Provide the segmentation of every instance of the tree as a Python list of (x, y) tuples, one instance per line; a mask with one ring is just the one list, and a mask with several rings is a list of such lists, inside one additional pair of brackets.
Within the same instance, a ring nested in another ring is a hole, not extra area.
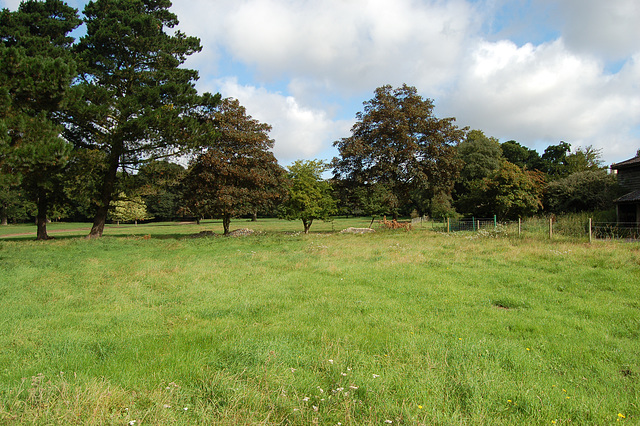
[(81, 38), (76, 50), (80, 61), (79, 87), (83, 89), (84, 95), (67, 117), (66, 135), (78, 148), (103, 150), (106, 154), (105, 171), (100, 184), (100, 194), (95, 207), (95, 215), (89, 237), (94, 238), (102, 235), (112, 197), (117, 190), (118, 169), (134, 169), (140, 164), (155, 159), (179, 154), (183, 150), (215, 141), (215, 132), (208, 119), (220, 96), (207, 94), (198, 97), (194, 84), (198, 77), (198, 72), (181, 66), (189, 56), (201, 49), (199, 39), (188, 37), (179, 31), (168, 31), (178, 25), (177, 17), (168, 10), (171, 4), (169, 0), (95, 0), (88, 3), (84, 10), (87, 33)]
[(167, 220), (171, 220), (177, 217), (182, 197), (180, 186), (186, 171), (181, 165), (162, 160), (164, 161), (153, 161), (141, 166), (135, 178), (136, 191), (146, 203), (149, 214), (156, 219)]
[(196, 160), (191, 165), (184, 181), (184, 194), (186, 205), (199, 217), (205, 214), (221, 216), (223, 220), (224, 235), (228, 235), (231, 218), (241, 215), (254, 213), (262, 209), (269, 209), (283, 198), (286, 179), (284, 170), (278, 165), (275, 157), (271, 151), (274, 143), (268, 136), (271, 127), (252, 118), (237, 100), (228, 98), (223, 100), (212, 120), (220, 135), (215, 147), (211, 147)]
[(334, 142), (341, 156), (333, 160), (334, 179), (353, 182), (353, 187), (370, 187), (380, 185), (387, 190), (387, 212), (397, 218), (401, 208), (411, 208), (419, 192), (421, 199), (430, 199), (441, 193), (450, 193), (460, 168), (460, 163), (455, 157), (455, 147), (464, 136), (465, 130), (458, 129), (453, 123), (453, 118), (437, 119), (433, 114), (434, 105), (431, 100), (422, 98), (413, 87), (405, 85), (395, 89), (388, 85), (376, 89), (374, 98), (364, 103), (364, 111), (356, 114), (357, 121), (351, 129), (351, 136)]
[(332, 189), (330, 183), (322, 179), (322, 174), (327, 170), (327, 166), (320, 160), (312, 160), (302, 161), (298, 160), (288, 167), (288, 175), (291, 182), (288, 199), (282, 204), (280, 216), (288, 220), (302, 220), (304, 232), (307, 235), (314, 220), (329, 220), (336, 210), (336, 203), (332, 196)]
[(513, 140), (511, 140), (501, 144), (502, 153), (504, 158), (511, 163), (516, 165), (524, 170), (536, 170), (545, 171), (545, 168), (541, 158), (537, 151), (526, 147)]
[(573, 173), (566, 177), (558, 179), (549, 183), (545, 195), (545, 208), (549, 211), (555, 213), (578, 212), (585, 211), (606, 210), (612, 208), (614, 199), (622, 195), (615, 176), (602, 169), (594, 169)]
[(603, 169), (602, 162), (602, 154), (601, 149), (595, 149), (591, 144), (585, 148), (578, 147), (576, 151), (566, 156), (566, 174), (570, 174), (578, 172)]
[(96, 206), (100, 197), (101, 182), (106, 172), (107, 167), (106, 163), (107, 153), (97, 149), (76, 148), (72, 152), (70, 159), (65, 169), (64, 192), (67, 203), (71, 206), (72, 210), (71, 216), (75, 219), (84, 221), (89, 220), (96, 214)]
[(495, 138), (485, 136), (483, 132), (479, 130), (472, 130), (467, 134), (466, 139), (459, 144), (457, 150), (457, 156), (463, 163), (459, 178), (464, 182), (486, 177), (501, 166), (503, 159), (502, 150), (499, 141)]
[(480, 180), (473, 181), (470, 190), (469, 204), (473, 207), (466, 212), (479, 217), (489, 217), (495, 215), (504, 219), (513, 219), (533, 215), (541, 209), (544, 186), (543, 174), (538, 171), (524, 171), (514, 164), (504, 161), (502, 165), (488, 176)]
[(11, 219), (14, 222), (23, 221), (28, 219), (35, 207), (32, 202), (26, 199), (24, 195), (24, 191), (20, 188), (20, 182), (16, 175), (0, 173), (0, 225), (7, 225)]
[(118, 223), (122, 222), (133, 222), (137, 225), (137, 221), (149, 219), (150, 217), (145, 203), (140, 196), (127, 197), (125, 193), (120, 193), (117, 199), (113, 203), (112, 209), (110, 212), (110, 218)]
[(567, 156), (570, 152), (571, 146), (569, 143), (562, 141), (557, 145), (551, 145), (546, 148), (541, 158), (545, 168), (545, 172), (553, 179), (567, 176), (569, 172), (567, 168)]
[(490, 175), (500, 168), (504, 160), (502, 156), (502, 151), (498, 140), (492, 137), (485, 136), (483, 132), (478, 130), (472, 130), (467, 134), (466, 139), (459, 144), (457, 148), (457, 157), (463, 164), (460, 174), (455, 186), (456, 200), (456, 205), (459, 211), (467, 212), (473, 210), (473, 205), (475, 202), (475, 195), (472, 189), (477, 188), (479, 179), (480, 181)]
[(71, 99), (74, 92), (70, 86), (76, 75), (76, 64), (69, 50), (74, 39), (68, 34), (80, 24), (76, 10), (59, 0), (47, 0), (43, 2), (29, 0), (21, 3), (16, 13), (5, 9), (0, 14), (0, 125), (0, 168), (21, 178), (23, 186), (30, 199), (37, 204), (37, 240), (49, 239), (46, 229), (47, 211), (59, 193), (61, 171), (68, 159), (71, 147), (67, 141), (60, 137), (59, 113)]

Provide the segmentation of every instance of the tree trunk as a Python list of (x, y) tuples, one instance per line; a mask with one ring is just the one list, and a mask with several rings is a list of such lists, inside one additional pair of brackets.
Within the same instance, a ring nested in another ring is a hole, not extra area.
[(121, 142), (114, 146), (109, 158), (109, 166), (104, 177), (104, 179), (101, 196), (91, 230), (87, 238), (90, 239), (98, 238), (102, 236), (106, 222), (107, 216), (115, 185), (117, 174), (117, 170), (119, 166), (119, 160), (123, 147)]
[(45, 197), (41, 197), (38, 199), (37, 206), (38, 209), (36, 221), (37, 227), (37, 240), (48, 240), (49, 238), (46, 227), (47, 223), (47, 211), (48, 205), (47, 201)]
[(6, 204), (2, 204), (2, 205), (0, 208), (0, 215), (1, 225), (8, 225), (7, 206)]
[(223, 216), (223, 223), (224, 235), (228, 235), (230, 226), (231, 216), (230, 214), (225, 213)]
[(313, 221), (313, 219), (302, 219), (303, 223), (304, 231), (305, 234), (308, 234)]
[(252, 218), (251, 221), (253, 222), (257, 221), (257, 212), (255, 212), (252, 214)]

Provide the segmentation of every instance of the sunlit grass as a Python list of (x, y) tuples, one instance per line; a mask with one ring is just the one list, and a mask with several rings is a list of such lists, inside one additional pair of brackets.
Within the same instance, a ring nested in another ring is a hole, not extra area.
[(338, 229), (359, 225), (354, 221), (319, 225), (316, 233), (304, 236), (296, 229), (277, 231), (276, 222), (264, 221), (263, 234), (240, 238), (183, 238), (180, 228), (91, 241), (69, 237), (43, 244), (29, 241), (0, 241), (0, 420), (7, 423), (158, 424), (312, 424), (480, 424), (609, 424), (617, 420), (634, 423), (639, 417), (640, 354), (640, 244), (601, 242), (590, 245), (540, 239), (479, 237), (471, 234), (448, 235), (422, 231), (360, 235), (329, 234), (322, 226)]
[[(223, 234), (222, 220), (205, 219), (199, 224), (192, 222), (153, 222), (136, 224), (130, 223), (117, 224), (109, 223), (105, 225), (104, 236), (119, 236), (139, 237), (150, 236), (172, 238), (183, 236), (195, 235), (204, 232), (219, 235)], [(261, 218), (256, 221), (241, 218), (232, 220), (231, 230), (248, 228), (256, 232), (297, 233), (303, 230), (302, 222), (270, 218)], [(88, 235), (92, 225), (91, 223), (58, 222), (47, 223), (48, 236), (55, 238), (72, 238)], [(314, 221), (310, 231), (312, 233), (336, 232), (350, 226), (355, 227), (368, 227), (371, 222), (369, 218), (341, 218), (336, 221)], [(24, 240), (35, 239), (37, 229), (35, 224), (13, 224), (5, 226), (0, 226), (0, 239), (9, 240)]]

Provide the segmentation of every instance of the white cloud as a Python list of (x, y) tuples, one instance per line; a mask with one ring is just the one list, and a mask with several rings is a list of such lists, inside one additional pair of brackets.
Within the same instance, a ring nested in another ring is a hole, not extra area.
[(237, 80), (232, 78), (217, 81), (217, 89), (227, 97), (236, 98), (247, 109), (247, 113), (257, 120), (270, 124), (272, 128), (270, 135), (275, 141), (274, 154), (283, 163), (287, 163), (297, 159), (306, 158), (322, 158), (322, 154), (326, 155), (327, 148), (335, 140), (348, 133), (353, 122), (342, 120), (335, 120), (328, 116), (325, 111), (302, 106), (294, 97), (271, 92), (263, 88), (238, 84)]
[(5, 9), (5, 8), (10, 10), (13, 11), (17, 10), (21, 0), (0, 0), (0, 9)]
[(473, 8), (463, 0), (440, 1), (386, 0), (328, 0), (320, 1), (266, 0), (218, 1), (213, 3), (201, 1), (175, 2), (174, 8), (185, 28), (203, 38), (204, 46), (217, 46), (206, 50), (203, 55), (215, 58), (216, 52), (225, 51), (236, 61), (254, 68), (262, 80), (266, 82), (303, 75), (309, 78), (331, 82), (332, 89), (354, 93), (365, 91), (370, 92), (376, 87), (387, 83), (418, 82), (433, 88), (450, 80), (451, 70), (464, 52), (464, 42), (474, 25)]
[(636, 0), (564, 0), (556, 3), (564, 22), (563, 37), (568, 47), (578, 52), (592, 54), (597, 54), (605, 58), (615, 60), (624, 59), (633, 54), (640, 52), (640, 2)]
[(604, 149), (607, 158), (625, 156), (625, 152), (634, 152), (639, 141), (632, 131), (640, 125), (640, 92), (638, 88), (640, 65), (637, 60), (632, 60), (618, 73), (612, 76), (604, 72), (603, 63), (590, 56), (580, 56), (568, 50), (563, 40), (535, 46), (529, 44), (519, 47), (510, 41), (480, 42), (466, 65), (467, 71), (459, 80), (459, 85), (451, 96), (444, 99), (444, 109), (464, 123), (504, 140), (513, 139), (525, 144), (540, 143), (535, 147), (541, 150), (550, 143), (557, 144), (561, 139), (570, 143), (575, 147), (590, 145)]
[[(172, 10), (178, 16), (182, 32), (202, 38), (203, 51), (189, 59), (187, 66), (200, 70), (199, 88), (238, 98), (252, 116), (271, 125), (277, 158), (285, 162), (300, 158), (332, 157), (331, 142), (347, 135), (362, 101), (372, 98), (374, 89), (384, 84), (416, 86), (422, 96), (436, 99), (436, 113), (440, 116), (456, 116), (460, 126), (468, 125), (505, 140), (513, 139), (540, 150), (563, 139), (575, 146), (592, 145), (603, 148), (606, 162), (625, 160), (640, 148), (640, 1), (631, 0), (391, 0), (174, 0)], [(0, 5), (17, 7), (17, 0), (0, 0)], [(81, 0), (71, 2), (82, 9)]]

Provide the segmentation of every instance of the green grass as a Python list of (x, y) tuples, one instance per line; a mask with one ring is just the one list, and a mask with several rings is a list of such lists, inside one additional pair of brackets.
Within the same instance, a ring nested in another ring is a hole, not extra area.
[(366, 219), (314, 224), (315, 234), (301, 235), (298, 222), (267, 221), (232, 223), (233, 227), (261, 228), (262, 234), (243, 238), (183, 238), (218, 223), (148, 227), (132, 236), (109, 229), (99, 241), (66, 237), (46, 242), (0, 239), (0, 423), (47, 424), (183, 424), (384, 424), (388, 420), (396, 424), (587, 424), (636, 423), (640, 417), (640, 245), (636, 243), (599, 242), (592, 244), (458, 234), (440, 234), (424, 230), (356, 235), (327, 233), (333, 229), (369, 225)]
[[(160, 238), (177, 238), (197, 234), (204, 231), (222, 235), (223, 231), (222, 220), (204, 220), (198, 225), (194, 222), (157, 222), (143, 223), (136, 225), (131, 223), (121, 224), (106, 224), (103, 236), (130, 237), (149, 235)], [(302, 222), (273, 219), (263, 219), (253, 222), (249, 219), (236, 219), (231, 221), (231, 230), (249, 228), (257, 232), (296, 233), (303, 231)], [(92, 223), (53, 222), (46, 225), (49, 236), (56, 239), (71, 238), (88, 235)], [(324, 222), (315, 220), (309, 232), (314, 233), (322, 233), (338, 231), (350, 226), (357, 227), (368, 227), (371, 222), (370, 218), (342, 218), (337, 221)], [(0, 226), (0, 240), (34, 240), (37, 230), (35, 224), (12, 224), (5, 226)]]

